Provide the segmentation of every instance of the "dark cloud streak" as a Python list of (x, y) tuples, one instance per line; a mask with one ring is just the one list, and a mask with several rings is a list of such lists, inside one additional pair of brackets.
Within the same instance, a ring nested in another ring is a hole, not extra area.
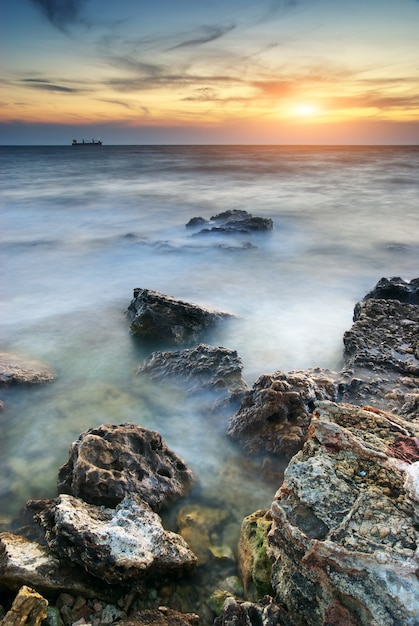
[(201, 35), (192, 39), (188, 39), (172, 47), (171, 50), (175, 50), (179, 48), (188, 48), (196, 46), (201, 46), (212, 41), (219, 39), (236, 28), (236, 24), (231, 24), (228, 26), (202, 26), (201, 29), (203, 31)]
[(35, 7), (39, 9), (52, 25), (63, 33), (68, 33), (68, 27), (75, 24), (86, 24), (86, 23), (82, 16), (82, 11), (88, 0), (30, 0)]
[(42, 79), (38, 79), (28, 78), (21, 81), (31, 87), (36, 89), (40, 89), (49, 91), (69, 93), (79, 93), (81, 90), (75, 88), (58, 85)]

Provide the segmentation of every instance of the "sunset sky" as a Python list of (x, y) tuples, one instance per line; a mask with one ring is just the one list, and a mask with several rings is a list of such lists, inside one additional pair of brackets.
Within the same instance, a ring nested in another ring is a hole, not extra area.
[(105, 144), (242, 144), (419, 144), (419, 0), (2, 0), (0, 7), (0, 46), (1, 72), (0, 145), (25, 144), (67, 145), (73, 139), (101, 137)]

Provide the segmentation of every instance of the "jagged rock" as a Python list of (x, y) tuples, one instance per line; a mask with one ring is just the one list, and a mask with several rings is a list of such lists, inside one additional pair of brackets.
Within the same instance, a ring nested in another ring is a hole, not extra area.
[[(404, 303), (396, 299), (382, 299), (389, 293), (384, 285), (383, 291), (376, 287), (371, 293), (381, 292), (380, 299), (368, 298), (355, 306), (353, 327), (344, 334), (344, 367), (342, 371), (342, 401), (358, 404), (367, 403), (382, 409), (396, 412), (410, 420), (419, 420), (419, 309), (417, 305)], [(377, 285), (386, 283), (386, 279), (382, 279)]]
[(198, 558), (198, 564), (202, 565), (208, 562), (214, 549), (218, 546), (213, 546), (212, 536), (215, 530), (225, 523), (229, 516), (228, 512), (222, 509), (192, 504), (181, 508), (178, 513), (177, 522), (179, 532)]
[(205, 332), (225, 320), (233, 318), (231, 314), (214, 309), (207, 308), (193, 303), (182, 301), (153, 290), (137, 288), (134, 291), (134, 297), (127, 310), (127, 314), (131, 321), (130, 330), (136, 335), (146, 338), (155, 339), (177, 344), (199, 341)]
[(267, 553), (267, 537), (272, 525), (272, 519), (270, 510), (259, 510), (248, 516), (242, 521), (238, 551), (239, 570), (243, 584), (244, 592), (244, 597), (246, 600), (257, 601), (258, 599), (267, 595), (273, 595), (271, 583), (271, 573), (272, 565)]
[(366, 294), (363, 300), (372, 299), (386, 299), (397, 300), (403, 303), (408, 303), (418, 305), (419, 303), (419, 277), (410, 281), (406, 281), (399, 277), (385, 278), (384, 276), (371, 291)]
[(29, 585), (47, 596), (55, 596), (61, 593), (66, 592), (91, 598), (102, 598), (107, 600), (118, 599), (118, 589), (111, 590), (96, 578), (89, 575), (74, 563), (62, 562), (50, 552), (47, 547), (14, 534), (6, 532), (0, 534), (0, 586), (16, 592), (22, 585)]
[(114, 510), (89, 504), (69, 495), (61, 495), (35, 517), (44, 529), (50, 549), (63, 559), (78, 563), (89, 573), (104, 580), (110, 584), (131, 583), (137, 579), (163, 577), (169, 574), (181, 573), (192, 569), (198, 560), (181, 536), (164, 529), (160, 518), (147, 503), (134, 496), (126, 496)]
[(23, 358), (17, 355), (8, 353), (0, 353), (0, 386), (16, 384), (37, 384), (50, 382), (55, 378), (55, 374), (51, 368), (45, 364), (36, 360)]
[(271, 508), (273, 523), (269, 536), (269, 555), (273, 561), (272, 582), (278, 603), (285, 606), (289, 616), (297, 626), (347, 623), (359, 626), (380, 626), (387, 624), (417, 625), (419, 620), (418, 538), (419, 489), (417, 484), (419, 461), (418, 427), (393, 414), (323, 401), (319, 403), (313, 415), (308, 439), (304, 447), (290, 462), (286, 470), (283, 484), (277, 493)]
[(207, 220), (201, 217), (193, 217), (185, 226), (191, 228), (200, 227), (199, 234), (214, 233), (227, 233), (227, 234), (269, 231), (273, 229), (273, 223), (271, 219), (254, 216), (244, 210), (233, 209), (218, 214)]
[(236, 414), (230, 419), (227, 432), (233, 439), (238, 440), (244, 449), (252, 454), (269, 452), (291, 458), (302, 446), (306, 438), (310, 417), (315, 401), (323, 399), (336, 400), (337, 386), (332, 371), (317, 369), (284, 373), (265, 374), (259, 377), (250, 391), (246, 393)]
[[(240, 601), (232, 597), (228, 597), (225, 601), (222, 615), (216, 618), (213, 626), (296, 626), (288, 617), (285, 611), (270, 598), (272, 597), (266, 596), (257, 603), (245, 602)], [(343, 626), (343, 621), (340, 626)]]
[(40, 626), (47, 614), (48, 601), (33, 589), (25, 585), (21, 587), (15, 598), (10, 609), (1, 622), (1, 626)]
[(204, 389), (214, 390), (234, 398), (240, 397), (248, 388), (242, 376), (242, 362), (236, 351), (227, 348), (210, 346), (205, 344), (200, 344), (193, 348), (176, 351), (159, 352), (153, 352), (137, 370), (137, 374), (146, 373), (152, 378), (160, 379), (167, 377), (178, 379), (187, 386), (190, 391), (198, 391)]
[(197, 626), (201, 623), (200, 618), (198, 615), (191, 613), (180, 613), (168, 607), (160, 607), (157, 609), (153, 609), (140, 611), (135, 615), (128, 619), (119, 621), (118, 624), (121, 626)]
[(156, 511), (186, 494), (193, 482), (193, 474), (181, 458), (168, 448), (159, 433), (130, 423), (120, 425), (110, 424), (90, 429), (81, 435), (71, 446), (69, 461), (59, 469), (58, 484), (58, 493), (65, 493), (81, 498), (89, 503), (114, 507), (127, 495), (136, 493)]

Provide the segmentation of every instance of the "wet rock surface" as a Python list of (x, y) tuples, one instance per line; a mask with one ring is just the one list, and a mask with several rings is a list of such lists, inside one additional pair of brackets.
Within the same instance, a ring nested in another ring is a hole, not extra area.
[(110, 424), (91, 429), (80, 435), (79, 439), (71, 445), (69, 461), (59, 470), (58, 483), (58, 492), (76, 496), (88, 503), (116, 507), (128, 494), (135, 494), (149, 504), (154, 511), (166, 506), (187, 493), (194, 480), (193, 474), (182, 459), (167, 447), (160, 434), (130, 423), (120, 425)]
[(0, 386), (7, 386), (17, 384), (40, 384), (50, 382), (55, 378), (55, 373), (48, 365), (36, 360), (24, 358), (15, 354), (1, 352), (0, 355)]
[(337, 395), (336, 374), (319, 368), (305, 371), (277, 372), (260, 376), (250, 391), (246, 393), (237, 412), (229, 421), (227, 432), (232, 438), (238, 441), (247, 452), (254, 454), (265, 452), (283, 455), (290, 458), (301, 448), (306, 438), (311, 413), (317, 400), (326, 399), (335, 400)]
[(410, 487), (417, 476), (419, 459), (418, 430), (416, 426), (390, 413), (323, 401), (314, 412), (308, 439), (303, 449), (291, 461), (285, 473), (284, 482), (276, 495), (271, 508), (273, 524), (268, 537), (270, 555), (273, 561), (272, 582), (278, 603), (286, 607), (289, 615), (297, 625), (309, 624), (314, 626), (343, 621), (330, 621), (332, 615), (347, 615), (347, 622), (363, 626), (390, 624), (415, 625), (419, 614), (419, 581), (416, 574), (419, 563), (417, 553), (418, 491)]
[(258, 217), (251, 214), (244, 210), (235, 209), (226, 211), (213, 216), (208, 220), (201, 217), (193, 217), (186, 225), (187, 228), (195, 230), (199, 234), (217, 233), (238, 234), (245, 234), (255, 232), (271, 231), (273, 228), (273, 221), (269, 218)]
[(403, 303), (407, 303), (419, 305), (419, 278), (413, 279), (410, 281), (406, 281), (399, 277), (393, 277), (389, 278), (383, 277), (378, 282), (372, 290), (365, 295), (364, 300), (371, 299), (386, 299), (397, 300)]
[(134, 291), (134, 297), (127, 310), (127, 314), (131, 321), (130, 329), (132, 333), (146, 339), (154, 339), (176, 344), (199, 342), (204, 334), (218, 324), (234, 317), (230, 313), (204, 307), (197, 304), (186, 302), (153, 290), (137, 288)]
[(268, 544), (267, 540), (268, 534), (272, 526), (272, 518), (270, 510), (259, 510), (248, 516), (242, 522), (238, 552), (239, 569), (244, 590), (244, 597), (248, 600), (255, 601), (267, 595), (272, 596), (273, 592), (271, 584), (271, 573), (272, 565), (267, 552)]
[(1, 621), (1, 626), (22, 626), (26, 624), (29, 626), (40, 626), (47, 615), (47, 600), (34, 590), (24, 584), (21, 588), (16, 596), (10, 609)]
[[(355, 306), (353, 327), (344, 334), (344, 367), (341, 372), (342, 384), (342, 400), (356, 404), (367, 403), (377, 407), (396, 412), (408, 419), (419, 421), (419, 306), (394, 299), (370, 298), (359, 303)], [(370, 293), (379, 291), (378, 287)]]
[(113, 510), (88, 504), (79, 499), (67, 495), (63, 495), (48, 504), (36, 518), (44, 529), (50, 549), (63, 560), (78, 563), (89, 573), (111, 584), (120, 584), (132, 583), (137, 578), (165, 576), (189, 570), (196, 564), (197, 559), (181, 536), (163, 529), (161, 519), (146, 503), (136, 496), (128, 496)]
[(234, 398), (240, 397), (248, 388), (242, 376), (243, 363), (236, 351), (219, 346), (212, 346), (204, 344), (200, 344), (193, 348), (174, 351), (164, 351), (153, 352), (137, 370), (137, 374), (147, 373), (153, 379), (161, 379), (168, 378), (177, 379), (185, 385), (190, 392), (208, 389), (215, 391), (222, 395)]

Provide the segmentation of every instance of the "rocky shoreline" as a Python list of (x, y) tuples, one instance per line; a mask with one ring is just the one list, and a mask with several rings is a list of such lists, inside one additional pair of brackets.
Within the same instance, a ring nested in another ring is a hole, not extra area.
[[(250, 390), (242, 377), (242, 362), (235, 351), (206, 343), (215, 324), (234, 323), (234, 315), (192, 304), (146, 289), (136, 289), (127, 313), (133, 334), (142, 342), (152, 338), (176, 345), (176, 350), (153, 352), (139, 368), (136, 376), (149, 376), (164, 385), (168, 379), (193, 394), (203, 389), (208, 393), (208, 411), (221, 410), (228, 420), (226, 432), (242, 449), (244, 458), (260, 458), (263, 472), (285, 458), (288, 465), (269, 510), (257, 511), (243, 520), (236, 556), (222, 539), (229, 522), (227, 512), (213, 503), (200, 502), (190, 496), (198, 479), (176, 453), (169, 449), (158, 433), (132, 424), (106, 424), (83, 433), (71, 446), (69, 460), (57, 473), (57, 499), (27, 502), (24, 516), (0, 533), (0, 625), (41, 624), (48, 626), (166, 624), (264, 625), (301, 626), (334, 625), (413, 626), (419, 622), (418, 538), (419, 506), (419, 279), (410, 280), (382, 278), (355, 308), (353, 325), (343, 336), (342, 368), (338, 373), (319, 368), (261, 374)], [(0, 384), (39, 384), (51, 381), (54, 375), (48, 367), (25, 362), (2, 354)], [(231, 229), (231, 218), (239, 219), (239, 227), (270, 229), (270, 224), (253, 223), (245, 214), (212, 217), (214, 227)], [(204, 227), (207, 234), (209, 225), (200, 220), (189, 227)]]

